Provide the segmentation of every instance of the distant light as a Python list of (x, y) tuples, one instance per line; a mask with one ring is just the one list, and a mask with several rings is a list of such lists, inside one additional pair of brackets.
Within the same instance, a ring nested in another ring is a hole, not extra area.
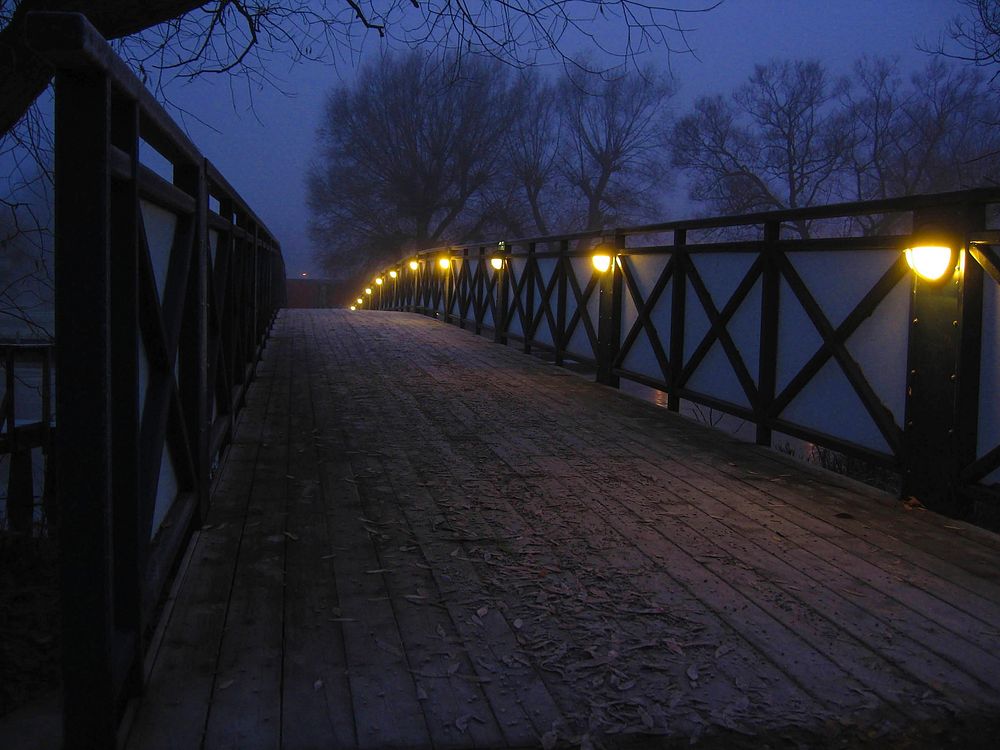
[(355, 305), (351, 305), (350, 308), (351, 311), (355, 311), (357, 309)]
[(952, 248), (940, 245), (923, 245), (905, 249), (905, 257), (910, 268), (921, 277), (930, 281), (940, 280), (954, 265)]
[(389, 277), (393, 279), (396, 279), (398, 275), (396, 270), (390, 270), (389, 273)]
[(448, 270), (451, 265), (450, 259), (446, 257), (441, 257), (438, 262), (439, 267), (443, 270)]
[(492, 257), (491, 260), (491, 266), (495, 269), (500, 271), (503, 267), (503, 259), (499, 257)]
[(364, 289), (366, 295), (370, 295), (372, 294), (372, 290), (370, 287), (366, 287), (365, 290)]
[(359, 305), (363, 304), (363, 298), (359, 297), (356, 300), (357, 304)]
[(607, 272), (611, 265), (611, 256), (606, 254), (597, 254), (592, 257), (593, 266), (596, 270), (601, 273)]
[(384, 282), (383, 278), (378, 276), (375, 280), (376, 285), (377, 285), (381, 286)]
[(408, 263), (409, 267), (412, 271), (416, 271), (417, 270), (419, 265), (417, 260), (412, 260)]
[(302, 277), (307, 277), (308, 275), (308, 273), (306, 272), (301, 272), (300, 275)]

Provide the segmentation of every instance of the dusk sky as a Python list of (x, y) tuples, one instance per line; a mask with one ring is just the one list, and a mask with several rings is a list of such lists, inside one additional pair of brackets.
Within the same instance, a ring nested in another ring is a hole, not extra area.
[[(679, 93), (673, 100), (675, 114), (683, 114), (698, 95), (730, 91), (750, 74), (755, 63), (774, 58), (818, 58), (834, 73), (846, 73), (860, 55), (898, 56), (904, 72), (922, 67), (928, 56), (917, 49), (919, 43), (935, 44), (945, 31), (948, 21), (964, 9), (956, 0), (727, 0), (708, 13), (686, 16), (687, 38), (696, 55), (655, 52), (644, 58), (662, 66), (669, 65), (679, 84)], [(269, 88), (253, 93), (253, 113), (245, 90), (232, 93), (225, 79), (205, 79), (171, 89), (172, 99), (219, 132), (190, 118), (183, 118), (190, 135), (205, 155), (215, 163), (275, 233), (283, 246), (289, 276), (318, 273), (307, 231), (308, 217), (304, 175), (314, 155), (315, 133), (322, 114), (325, 95), (334, 86), (351, 80), (359, 63), (341, 60), (335, 65), (308, 64), (292, 65), (283, 60), (273, 71), (288, 95)], [(691, 207), (680, 193), (675, 206), (664, 219), (690, 214)], [(364, 59), (374, 58), (381, 50), (374, 34), (364, 50)]]

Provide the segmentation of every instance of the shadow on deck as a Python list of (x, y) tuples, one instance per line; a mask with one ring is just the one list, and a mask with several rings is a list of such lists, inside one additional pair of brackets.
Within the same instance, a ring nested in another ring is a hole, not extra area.
[(283, 311), (275, 328), (215, 493), (209, 522), (196, 534), (172, 595), (145, 698), (131, 727), (131, 748), (549, 747), (562, 743), (650, 746), (653, 735), (662, 741), (760, 747), (765, 736), (774, 746), (989, 742), (1000, 700), (1000, 537), (929, 513), (907, 511), (894, 498), (722, 435), (509, 349), (415, 314)]

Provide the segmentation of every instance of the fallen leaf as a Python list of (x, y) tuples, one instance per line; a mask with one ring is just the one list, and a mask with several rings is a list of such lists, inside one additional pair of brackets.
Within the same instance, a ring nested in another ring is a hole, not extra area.
[(313, 687), (315, 692), (323, 688), (323, 682), (320, 678), (314, 682), (314, 683)]
[(689, 679), (693, 682), (697, 681), (699, 678), (699, 671), (696, 664), (692, 664), (687, 668), (686, 673)]
[(520, 618), (516, 618), (513, 622), (513, 626), (517, 629), (521, 629), (523, 626), (523, 620)]
[(229, 679), (219, 684), (218, 689), (220, 690), (224, 690), (230, 687), (234, 684), (234, 679)]
[(299, 536), (291, 532), (287, 531), (283, 532), (283, 534), (288, 538), (294, 541), (298, 541), (299, 540)]
[(489, 610), (487, 606), (483, 606), (476, 610), (476, 613), (480, 618), (485, 617)]

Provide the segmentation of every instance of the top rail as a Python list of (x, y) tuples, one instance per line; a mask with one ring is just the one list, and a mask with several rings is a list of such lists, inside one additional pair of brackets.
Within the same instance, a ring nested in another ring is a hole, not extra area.
[[(64, 735), (66, 748), (114, 746), (130, 701), (142, 691), (146, 654), (166, 588), (190, 534), (207, 512), (211, 481), (228, 444), (276, 311), (284, 299), (284, 265), (279, 242), (246, 201), (205, 157), (81, 14), (31, 13), (25, 24), (30, 45), (55, 68), (56, 408), (58, 419), (55, 442), (64, 658)], [(169, 162), (173, 173), (163, 177), (141, 162), (141, 143), (148, 144)]]

